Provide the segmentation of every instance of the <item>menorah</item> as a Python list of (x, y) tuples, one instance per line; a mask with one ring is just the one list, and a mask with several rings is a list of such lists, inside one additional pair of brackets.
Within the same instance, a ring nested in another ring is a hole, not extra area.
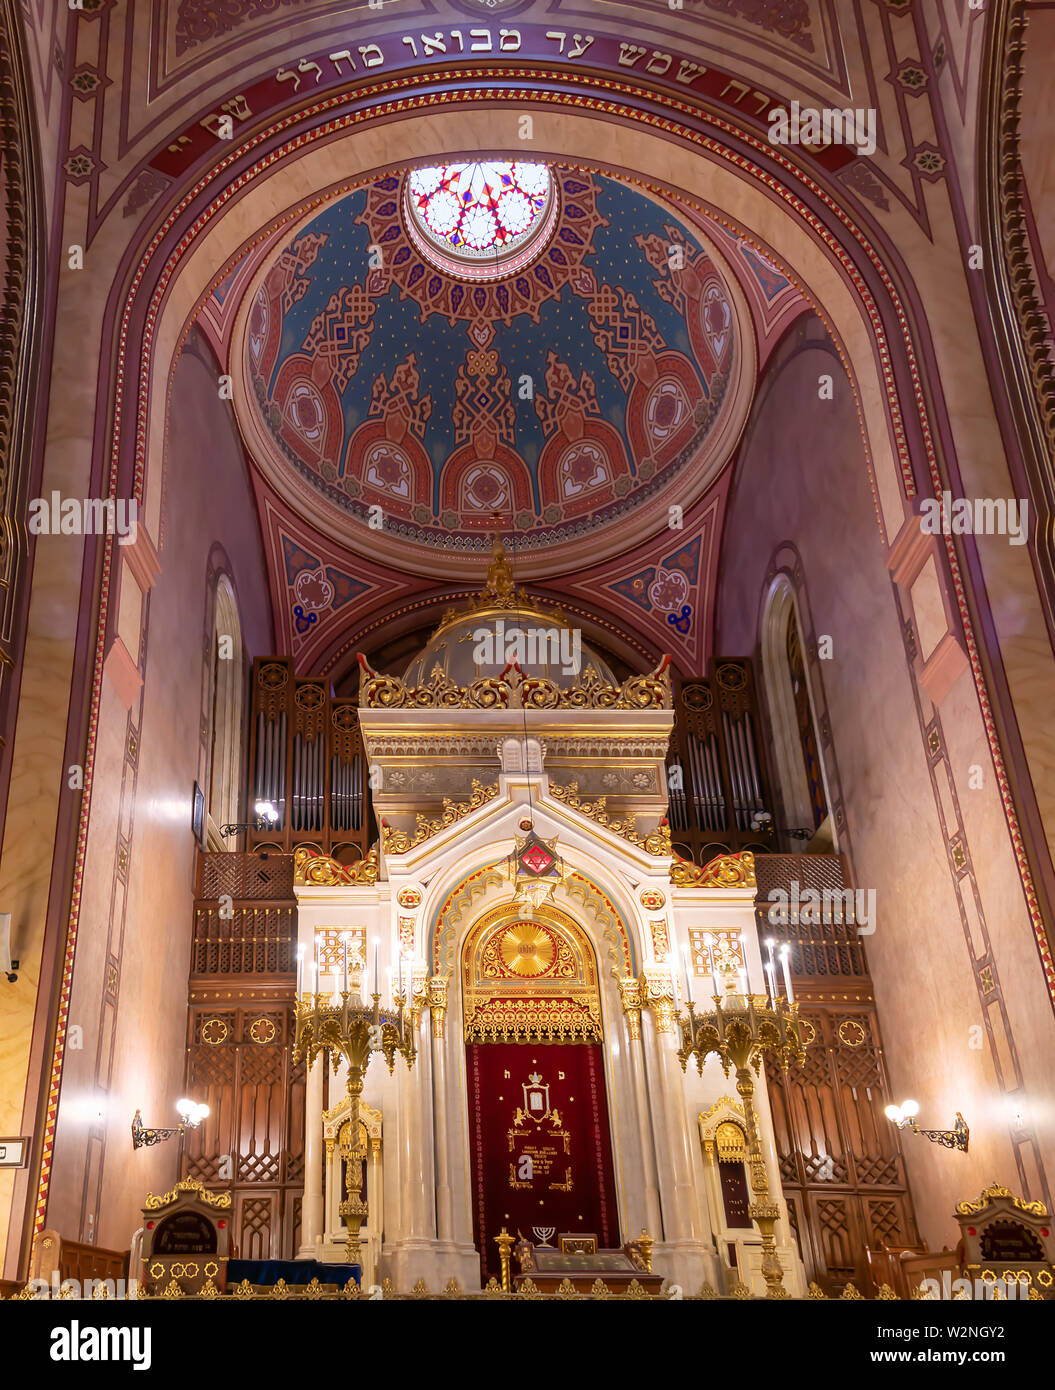
[(348, 1078), (350, 1151), (346, 1165), (345, 1199), (338, 1208), (347, 1228), (346, 1255), (349, 1263), (361, 1264), (360, 1231), (369, 1207), (362, 1199), (363, 1166), (358, 1147), (359, 1107), (364, 1075), (372, 1052), (382, 1052), (391, 1074), (394, 1070), (396, 1052), (401, 1053), (410, 1069), (415, 1061), (414, 1027), (405, 1028), (405, 995), (401, 990), (394, 995), (394, 1009), (381, 1009), (379, 992), (372, 995), (372, 1009), (346, 989), (334, 995), (306, 994), (295, 1005), (294, 1060), (306, 1056), (310, 1068), (319, 1052), (328, 1051), (334, 1073), (338, 1071), (341, 1056), (347, 1062)]
[(754, 1081), (751, 1070), (758, 1075), (765, 1052), (777, 1057), (785, 1072), (792, 1061), (801, 1066), (805, 1059), (796, 1005), (775, 995), (757, 995), (735, 992), (735, 966), (723, 962), (725, 998), (721, 997), (719, 971), (715, 970), (714, 1010), (698, 1014), (692, 997), (687, 1000), (688, 1019), (675, 1015), (680, 1026), (682, 1042), (678, 1054), (683, 1071), (690, 1057), (695, 1055), (700, 1074), (707, 1055), (714, 1053), (720, 1058), (726, 1078), (732, 1065), (736, 1076), (736, 1089), (743, 1103), (750, 1183), (754, 1200), (749, 1204), (748, 1213), (763, 1237), (761, 1269), (769, 1298), (788, 1298), (773, 1231), (780, 1214), (779, 1204), (770, 1200), (769, 1183), (753, 1109)]

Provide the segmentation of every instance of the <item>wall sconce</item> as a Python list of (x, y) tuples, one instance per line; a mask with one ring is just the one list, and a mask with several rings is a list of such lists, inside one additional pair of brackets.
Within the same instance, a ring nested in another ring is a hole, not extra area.
[(182, 1121), (180, 1126), (168, 1128), (149, 1128), (144, 1126), (139, 1108), (135, 1113), (131, 1127), (133, 1148), (155, 1145), (183, 1133), (185, 1128), (197, 1128), (210, 1113), (209, 1105), (199, 1104), (185, 1098), (178, 1101), (176, 1107)]
[(900, 1130), (906, 1128), (947, 1148), (968, 1152), (969, 1128), (961, 1114), (956, 1111), (956, 1124), (952, 1130), (924, 1130), (919, 1128), (914, 1121), (919, 1109), (918, 1101), (907, 1099), (899, 1106), (893, 1104), (886, 1107), (885, 1112), (887, 1118)]
[(774, 822), (771, 813), (764, 811), (755, 811), (751, 817), (750, 828), (753, 833), (770, 834), (779, 828), (783, 833), (793, 838), (810, 840), (816, 833), (816, 828), (794, 827), (777, 827)]
[(279, 811), (272, 801), (256, 801), (254, 808), (254, 816), (252, 822), (232, 823), (227, 823), (219, 827), (219, 832), (222, 838), (229, 838), (250, 829), (259, 832), (271, 829), (280, 819)]

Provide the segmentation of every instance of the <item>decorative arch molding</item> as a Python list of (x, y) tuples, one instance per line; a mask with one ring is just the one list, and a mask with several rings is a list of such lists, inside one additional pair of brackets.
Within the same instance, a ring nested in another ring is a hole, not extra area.
[(700, 1139), (706, 1154), (714, 1155), (716, 1149), (719, 1128), (724, 1124), (731, 1123), (742, 1131), (745, 1124), (745, 1111), (742, 1103), (727, 1095), (722, 1095), (708, 1109), (698, 1114), (698, 1124)]
[[(426, 955), (432, 976), (449, 976), (454, 972), (458, 945), (469, 922), (478, 919), (479, 914), (498, 906), (509, 884), (504, 868), (506, 858), (502, 857), (489, 859), (436, 892), (434, 908), (427, 914), (425, 935)], [(637, 974), (642, 953), (627, 925), (634, 917), (617, 907), (611, 896), (579, 866), (566, 873), (565, 880), (555, 891), (554, 902), (570, 914), (580, 913), (589, 918), (597, 935), (598, 944), (604, 942), (613, 979)]]
[[(271, 214), (282, 193), (273, 178), (266, 193), (260, 178), (294, 155), (286, 172), (302, 188), (332, 186), (335, 160), (362, 164), (405, 163), (409, 148), (422, 157), (463, 148), (490, 149), (495, 105), (501, 100), (512, 111), (533, 108), (538, 149), (590, 164), (597, 137), (596, 115), (606, 117), (610, 169), (664, 169), (674, 185), (649, 184), (680, 203), (701, 208), (703, 201), (679, 190), (708, 186), (716, 205), (736, 208), (738, 219), (723, 219), (757, 245), (781, 242), (841, 351), (856, 399), (871, 470), (878, 523), (885, 540), (916, 491), (899, 391), (911, 402), (910, 418), (920, 431), (930, 491), (943, 491), (950, 469), (935, 440), (925, 380), (934, 374), (935, 417), (941, 430), (948, 424), (926, 330), (906, 313), (904, 294), (916, 305), (919, 299), (889, 247), (881, 254), (834, 195), (757, 135), (682, 99), (584, 73), (531, 69), (535, 87), (510, 87), (508, 70), (473, 70), (461, 91), (447, 90), (410, 93), (411, 77), (398, 95), (383, 81), (316, 102), (271, 124), (227, 153), (163, 211), (160, 222), (122, 261), (103, 315), (94, 445), (109, 495), (134, 495), (151, 525), (160, 522), (161, 481), (147, 475), (147, 458), (162, 458), (167, 383), (152, 372), (154, 360), (170, 360), (217, 274), (289, 218)], [(970, 608), (975, 576), (965, 574), (951, 536), (945, 550), (1000, 791), (1049, 993), (1055, 1000), (1055, 972), (1040, 902), (994, 714)], [(104, 542), (98, 594), (86, 595), (80, 621), (95, 624), (94, 644), (77, 672), (78, 684), (90, 692), (85, 753), (85, 793), (81, 801), (68, 914), (57, 976), (70, 980), (76, 944), (97, 739), (106, 618), (113, 599), (113, 536)], [(34, 1231), (44, 1227), (71, 991), (61, 988), (49, 1073), (42, 1152), (37, 1177)], [(376, 118), (363, 144), (351, 136), (372, 115)], [(246, 225), (269, 229), (247, 243), (241, 231)], [(858, 389), (857, 368), (867, 377), (868, 390)], [(1043, 848), (1031, 843), (1044, 874)], [(237, 203), (238, 219), (220, 215)]]
[[(322, 1112), (323, 1128), (323, 1137), (329, 1152), (330, 1146), (339, 1145), (343, 1152), (346, 1147), (348, 1118), (350, 1103), (349, 1097), (344, 1097), (332, 1108)], [(382, 1111), (371, 1106), (360, 1099), (359, 1104), (359, 1119), (360, 1139), (364, 1136), (371, 1141), (381, 1142), (383, 1135), (383, 1118)]]
[(34, 545), (23, 520), (29, 499), (38, 483), (41, 451), (37, 446), (37, 430), (33, 404), (39, 389), (44, 317), (45, 265), (43, 198), (37, 126), (19, 8), (12, 0), (0, 0), (0, 129), (4, 143), (3, 163), (4, 231), (0, 271), (0, 457), (4, 461), (0, 479), (0, 741), (0, 833), (5, 824), (29, 600), (29, 578)]
[(582, 909), (591, 919), (607, 944), (612, 976), (617, 979), (636, 976), (641, 955), (634, 950), (632, 938), (614, 904), (593, 880), (574, 870), (561, 886), (561, 895), (578, 901)]
[(491, 890), (499, 889), (508, 881), (500, 866), (505, 861), (500, 858), (487, 862), (457, 882), (443, 898), (429, 920), (426, 932), (427, 956), (433, 976), (451, 976), (455, 961), (455, 948), (462, 927), (481, 898), (485, 906), (489, 892), (493, 900), (498, 895)]
[[(318, 674), (328, 676), (339, 689), (357, 667), (357, 653), (379, 647), (409, 632), (438, 624), (448, 609), (460, 606), (478, 595), (479, 583), (476, 588), (468, 587), (424, 594), (379, 614), (336, 641), (316, 663)], [(589, 608), (564, 595), (550, 592), (546, 587), (531, 585), (529, 595), (544, 605), (558, 606), (571, 618), (579, 620), (585, 644), (609, 650), (635, 670), (640, 662), (652, 670), (665, 653), (648, 641), (632, 623), (617, 620), (598, 603)], [(672, 676), (681, 674), (676, 659), (672, 658)], [(481, 583), (485, 568), (481, 565)]]
[(747, 1142), (744, 1106), (728, 1095), (723, 1095), (698, 1116), (699, 1137), (703, 1152), (704, 1187), (714, 1223), (726, 1238), (746, 1235), (753, 1241), (755, 1237), (745, 1211), (741, 1224), (729, 1225), (730, 1218), (719, 1164), (725, 1162), (743, 1165), (743, 1195), (748, 1194), (750, 1157)]
[[(1055, 491), (1050, 462), (1055, 453), (1055, 360), (1044, 297), (1039, 285), (1026, 206), (1021, 143), (1021, 118), (1029, 7), (1025, 0), (992, 0), (986, 26), (979, 101), (980, 166), (988, 172), (981, 208), (981, 230), (988, 272), (984, 280), (988, 312), (1037, 519), (1028, 537), (1045, 603), (1049, 631), (1055, 638)], [(1006, 307), (1010, 305), (1015, 317), (1012, 329)]]
[[(724, 138), (720, 141), (706, 137), (689, 127), (661, 123), (641, 111), (620, 111), (611, 109), (610, 103), (593, 103), (596, 109), (602, 109), (605, 114), (664, 128), (670, 125), (671, 132), (695, 145), (708, 161), (725, 159), (735, 165), (738, 179), (742, 174), (763, 184), (771, 211), (778, 203), (793, 206), (795, 217), (806, 224), (810, 241), (819, 240), (825, 242), (827, 253), (834, 255), (851, 275), (855, 295), (859, 296), (880, 350), (880, 364), (890, 369), (890, 386), (897, 374), (892, 366), (885, 328), (878, 313), (877, 301), (866, 283), (863, 271), (869, 268), (876, 270), (881, 264), (878, 255), (863, 236), (853, 225), (841, 206), (811, 179), (802, 177), (792, 164), (756, 138), (736, 129), (729, 122), (711, 118), (707, 123), (721, 132)], [(866, 252), (861, 269), (854, 268), (852, 258), (835, 237), (825, 229), (808, 204), (783, 187), (780, 181), (761, 167), (737, 155), (735, 159), (727, 143), (729, 137), (741, 139), (751, 145), (756, 156), (781, 166), (781, 173), (791, 181), (800, 181), (806, 195), (814, 201), (822, 201), (824, 208), (857, 236), (859, 252), (863, 246)], [(311, 181), (326, 189), (323, 197), (315, 196), (291, 214), (287, 212), (277, 219), (270, 214), (261, 220), (266, 229), (252, 241), (252, 248), (257, 247), (275, 231), (292, 226), (294, 222), (316, 210), (336, 193), (365, 183), (382, 166), (378, 165), (351, 179), (332, 182), (333, 160), (326, 167), (328, 177)], [(250, 170), (239, 174), (217, 203), (222, 207), (234, 191), (244, 200), (253, 180), (273, 169), (286, 151), (279, 147), (268, 153)], [(290, 142), (298, 151), (296, 163), (308, 156), (303, 152), (314, 141), (330, 139), (347, 130), (353, 123), (364, 120), (364, 112), (358, 111), (337, 121), (332, 121)], [(472, 125), (472, 111), (458, 113), (458, 120), (451, 133), (454, 144), (438, 135), (447, 115), (437, 114), (430, 126), (438, 134), (427, 142), (437, 152), (464, 144), (466, 124)], [(198, 219), (175, 245), (167, 269), (166, 282), (171, 279), (177, 262), (189, 249), (203, 226), (215, 218), (216, 205), (213, 209)], [(892, 390), (888, 395), (887, 405), (892, 414), (896, 427), (894, 432), (899, 442), (903, 481), (910, 493), (914, 491), (899, 407)], [(219, 171), (230, 174), (233, 166), (245, 159), (264, 141), (262, 135), (232, 153), (219, 164), (213, 174), (202, 179), (192, 192), (200, 196)], [(153, 260), (160, 250), (163, 241), (170, 241), (176, 229), (185, 222), (190, 203), (189, 197), (168, 219), (166, 225), (155, 237), (148, 252), (149, 259)], [(841, 277), (833, 277), (829, 268), (827, 273), (811, 277), (814, 298), (824, 302), (846, 289)], [(512, 94), (519, 109), (522, 100), (538, 100), (542, 97), (566, 104), (570, 98), (558, 92), (544, 94), (523, 92), (511, 94), (493, 90), (478, 94), (495, 99)], [(216, 264), (234, 263), (249, 248), (243, 243), (232, 239), (227, 256), (210, 257), (209, 278), (216, 278), (214, 270)], [(663, 195), (676, 206), (692, 207), (694, 200), (678, 195), (678, 190), (639, 180), (647, 190)], [(427, 96), (415, 99), (413, 106), (405, 100), (399, 104), (405, 120), (413, 120), (412, 110), (435, 99)], [(141, 480), (142, 460), (145, 455), (146, 433), (141, 427), (138, 440), (139, 467), (135, 469), (137, 485)], [(543, 157), (568, 158), (567, 141), (557, 138), (551, 155), (540, 149)], [(897, 313), (901, 306), (888, 275), (880, 275), (880, 291), (885, 287), (894, 298)], [(914, 365), (915, 355), (907, 335), (907, 323), (902, 314), (900, 326), (905, 338), (905, 347)], [(589, 156), (590, 145), (584, 141), (583, 155), (578, 161), (584, 167), (599, 167)], [(179, 298), (184, 313), (193, 312), (194, 306), (181, 290)], [(152, 410), (151, 439), (155, 442), (159, 427), (156, 414)], [(158, 345), (164, 347), (172, 328), (168, 326), (157, 338)], [(605, 165), (626, 173), (628, 168), (614, 158)], [(323, 103), (301, 114), (318, 116), (328, 105)], [(870, 403), (864, 407), (871, 415), (871, 425), (878, 425), (880, 417), (872, 411)], [(885, 429), (872, 428), (874, 442), (885, 436)], [(629, 168), (647, 167), (647, 159), (639, 157)], [(199, 284), (198, 291), (203, 300), (209, 286)], [(745, 231), (753, 244), (758, 238), (749, 227)], [(393, 151), (390, 162), (401, 163), (401, 156)], [(473, 94), (461, 93), (459, 100), (468, 101)], [(177, 327), (170, 342), (175, 343), (181, 329)], [(347, 137), (340, 142), (341, 150), (351, 142)], [(566, 117), (561, 123), (565, 128), (574, 117)], [(269, 183), (281, 177), (281, 172), (272, 174)], [(487, 129), (479, 132), (487, 145)], [(146, 384), (148, 370), (145, 366), (142, 382)], [(156, 383), (154, 389), (155, 400), (158, 390), (164, 388)], [(385, 114), (384, 103), (375, 114)], [(685, 186), (693, 186), (693, 180), (685, 180)], [(362, 95), (363, 101), (370, 93), (368, 88)], [(282, 127), (288, 128), (292, 121), (291, 117)], [(175, 296), (170, 295), (170, 300), (175, 308)], [(619, 151), (631, 156), (633, 150)], [(407, 148), (402, 145), (402, 161)], [(274, 208), (274, 201), (269, 199), (269, 207)], [(917, 392), (917, 399), (922, 407), (922, 399)], [(542, 125), (542, 112), (537, 123)], [(298, 180), (299, 187), (303, 189), (304, 183)], [(864, 349), (863, 341), (856, 346)], [(697, 123), (702, 123), (700, 117), (696, 116)], [(493, 125), (489, 133), (493, 139)]]

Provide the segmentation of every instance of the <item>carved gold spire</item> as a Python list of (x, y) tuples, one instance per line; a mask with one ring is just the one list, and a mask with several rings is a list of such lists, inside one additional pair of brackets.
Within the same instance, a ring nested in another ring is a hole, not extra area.
[(514, 594), (515, 588), (513, 570), (506, 557), (505, 548), (499, 533), (496, 519), (496, 528), (494, 532), (491, 561), (488, 570), (484, 588), (479, 597), (501, 600)]

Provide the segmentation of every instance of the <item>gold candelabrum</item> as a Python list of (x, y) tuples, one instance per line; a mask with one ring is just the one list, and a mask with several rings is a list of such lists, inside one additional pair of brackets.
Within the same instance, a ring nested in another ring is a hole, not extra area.
[(805, 1054), (799, 1027), (797, 1005), (779, 997), (735, 992), (735, 972), (724, 970), (724, 1000), (716, 971), (713, 1010), (697, 1013), (694, 1000), (687, 1000), (687, 1019), (677, 1013), (674, 1018), (680, 1027), (681, 1045), (677, 1053), (683, 1069), (694, 1054), (701, 1074), (707, 1054), (717, 1054), (727, 1078), (731, 1067), (735, 1071), (737, 1091), (743, 1103), (748, 1156), (748, 1168), (753, 1199), (747, 1212), (759, 1229), (762, 1239), (762, 1272), (769, 1298), (787, 1298), (781, 1263), (776, 1250), (774, 1228), (781, 1212), (777, 1203), (770, 1200), (769, 1183), (752, 1103), (755, 1088), (752, 1070), (758, 1075), (765, 1052), (777, 1057), (785, 1072), (793, 1061), (801, 1067)]
[(410, 1069), (416, 1057), (415, 1026), (406, 1027), (406, 995), (400, 992), (394, 994), (394, 1009), (381, 1009), (379, 992), (372, 995), (372, 1008), (361, 1002), (358, 996), (346, 991), (335, 994), (304, 994), (295, 1005), (294, 1061), (306, 1056), (310, 1068), (319, 1052), (328, 1052), (334, 1073), (338, 1071), (341, 1057), (348, 1067), (349, 1129), (352, 1150), (346, 1165), (346, 1195), (339, 1208), (347, 1230), (346, 1256), (349, 1263), (361, 1264), (360, 1230), (369, 1210), (362, 1198), (363, 1164), (358, 1154), (359, 1106), (365, 1072), (372, 1052), (382, 1052), (390, 1073), (394, 1071), (396, 1053), (401, 1053)]

